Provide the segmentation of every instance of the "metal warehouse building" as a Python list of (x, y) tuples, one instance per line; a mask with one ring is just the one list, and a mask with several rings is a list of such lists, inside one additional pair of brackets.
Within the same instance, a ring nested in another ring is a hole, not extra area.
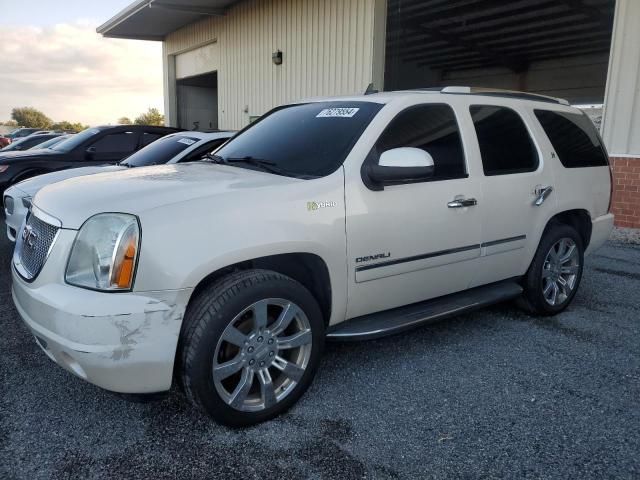
[(98, 32), (108, 37), (162, 41), (163, 48), (166, 123), (190, 129), (241, 128), (276, 105), (307, 97), (361, 93), (372, 83), (376, 89), (390, 90), (451, 85), (468, 85), (522, 90), (566, 98), (574, 104), (604, 104), (603, 135), (611, 156), (616, 178), (614, 210), (619, 226), (640, 227), (640, 0), (226, 0), (139, 0), (100, 27)]

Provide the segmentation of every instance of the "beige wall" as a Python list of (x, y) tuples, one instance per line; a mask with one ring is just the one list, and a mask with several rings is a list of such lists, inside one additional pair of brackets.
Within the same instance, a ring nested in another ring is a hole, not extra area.
[(603, 123), (603, 138), (612, 157), (631, 156), (640, 158), (640, 0), (617, 0), (606, 96)]
[[(175, 83), (175, 55), (216, 42), (219, 66), (211, 65), (218, 70), (219, 107), (219, 127), (238, 129), (247, 125), (250, 116), (260, 115), (277, 105), (307, 97), (362, 93), (370, 82), (381, 83), (384, 40), (384, 19), (378, 17), (386, 12), (384, 0), (248, 0), (233, 7), (225, 17), (211, 17), (183, 28), (169, 35), (164, 43), (166, 102), (168, 122), (175, 123), (175, 97), (171, 90), (171, 82)], [(271, 53), (282, 50), (284, 60), (282, 66), (274, 66)]]

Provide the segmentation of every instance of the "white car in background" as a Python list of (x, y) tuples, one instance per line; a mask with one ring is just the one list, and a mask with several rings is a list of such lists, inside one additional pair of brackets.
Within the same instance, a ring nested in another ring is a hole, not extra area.
[(93, 166), (62, 170), (45, 174), (25, 180), (7, 189), (4, 194), (5, 217), (7, 226), (7, 236), (12, 242), (16, 242), (16, 233), (21, 226), (30, 208), (32, 198), (42, 187), (71, 178), (107, 172), (115, 172), (129, 168), (165, 164), (170, 164), (200, 160), (203, 155), (216, 149), (234, 135), (234, 131), (225, 131), (210, 133), (187, 131), (165, 136), (133, 154), (117, 165)]

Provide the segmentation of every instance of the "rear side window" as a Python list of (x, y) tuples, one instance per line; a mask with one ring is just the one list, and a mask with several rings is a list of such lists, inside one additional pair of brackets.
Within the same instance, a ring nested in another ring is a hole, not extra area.
[(376, 147), (378, 155), (395, 148), (408, 147), (418, 148), (425, 151), (434, 159), (434, 174), (431, 180), (440, 180), (466, 177), (467, 173), (461, 137), (457, 121), (454, 112), (450, 106), (437, 104), (428, 104), (412, 107), (400, 113), (394, 118), (378, 140)]
[(542, 126), (563, 166), (567, 168), (575, 168), (601, 166), (608, 166), (607, 156), (603, 147), (596, 129), (592, 122), (585, 114), (570, 113), (541, 110), (535, 110), (535, 114)]
[(138, 137), (134, 132), (121, 132), (123, 133), (109, 134), (97, 141), (92, 145), (95, 149), (95, 153), (129, 153), (136, 150)]
[(146, 146), (163, 137), (163, 135), (158, 133), (154, 133), (144, 132), (142, 138), (142, 147)]
[(490, 176), (529, 172), (534, 171), (538, 168), (539, 160), (538, 154), (524, 122), (519, 114), (510, 108), (495, 106), (471, 106), (470, 111), (474, 124), (478, 139), (482, 159), (484, 174)]

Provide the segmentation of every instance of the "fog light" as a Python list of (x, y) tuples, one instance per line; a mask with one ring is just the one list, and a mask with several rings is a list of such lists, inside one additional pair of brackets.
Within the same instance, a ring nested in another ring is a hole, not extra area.
[(8, 215), (12, 215), (14, 212), (14, 199), (10, 196), (5, 196), (4, 199), (4, 204), (5, 210)]

